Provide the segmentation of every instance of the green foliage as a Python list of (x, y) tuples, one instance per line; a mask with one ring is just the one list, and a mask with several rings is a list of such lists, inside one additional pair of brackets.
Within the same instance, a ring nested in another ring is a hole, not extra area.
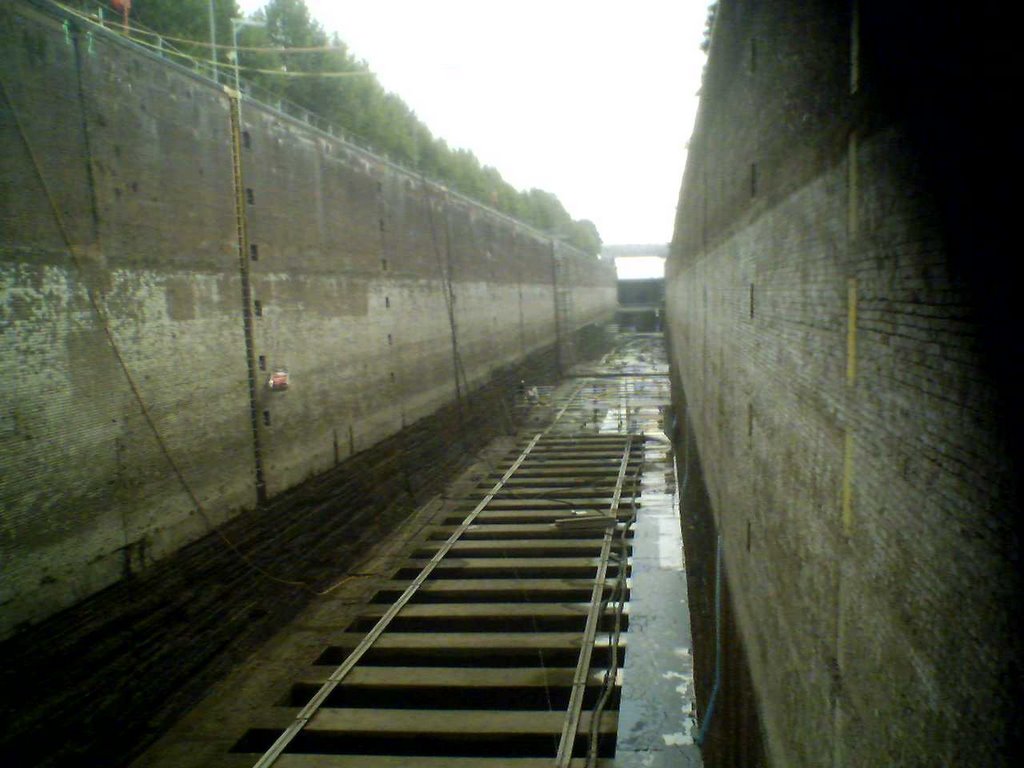
[(596, 255), (600, 253), (602, 242), (599, 232), (595, 224), (589, 220), (577, 220), (574, 224), (570, 239), (572, 243), (585, 252)]
[[(310, 14), (304, 0), (271, 0), (253, 17), (265, 26), (242, 26), (238, 32), (239, 62), (245, 80), (254, 86), (254, 96), (270, 100), (285, 99), (321, 117), (374, 150), (461, 193), (534, 226), (595, 256), (600, 252), (601, 239), (592, 221), (574, 221), (554, 194), (533, 188), (521, 193), (504, 180), (496, 169), (482, 165), (470, 150), (450, 148), (443, 139), (436, 138), (399, 97), (386, 91), (370, 73), (367, 63), (353, 58), (337, 34), (330, 36)], [(164, 35), (205, 42), (209, 40), (209, 0), (135, 0), (131, 18)], [(228, 47), (232, 42), (231, 19), (241, 16), (235, 0), (214, 0), (217, 43)], [(351, 77), (292, 77), (253, 72), (253, 68), (278, 72), (353, 72)], [(201, 59), (211, 58), (209, 47), (174, 43), (177, 48)], [(247, 48), (323, 48), (329, 46), (334, 49), (297, 52), (243, 50)], [(217, 58), (227, 72), (231, 67), (229, 49), (221, 49)]]
[[(210, 39), (209, 16), (210, 0), (136, 0), (132, 5), (130, 17), (131, 22), (170, 36), (207, 43)], [(240, 15), (236, 0), (214, 0), (213, 5), (216, 30), (216, 42), (221, 45), (231, 45), (230, 19)], [(207, 45), (192, 45), (176, 42), (173, 47), (200, 59), (210, 59), (215, 57)], [(219, 50), (217, 60), (226, 65), (227, 59), (224, 50)]]
[(714, 25), (714, 21), (716, 16), (718, 3), (714, 2), (708, 6), (703, 38), (699, 48), (705, 53), (708, 53), (711, 43), (711, 38)]

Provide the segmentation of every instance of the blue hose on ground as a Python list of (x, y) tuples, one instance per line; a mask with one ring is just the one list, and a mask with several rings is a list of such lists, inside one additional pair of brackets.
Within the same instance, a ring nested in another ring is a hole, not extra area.
[[(715, 674), (711, 693), (705, 715), (702, 721), (700, 730), (694, 741), (698, 747), (702, 746), (709, 730), (713, 715), (716, 700), (721, 680), (721, 589), (722, 557), (722, 539), (720, 533), (717, 537), (716, 553), (715, 590), (715, 641), (716, 645)], [(686, 496), (689, 473), (689, 420), (684, 423), (683, 461), (684, 467), (680, 505)]]

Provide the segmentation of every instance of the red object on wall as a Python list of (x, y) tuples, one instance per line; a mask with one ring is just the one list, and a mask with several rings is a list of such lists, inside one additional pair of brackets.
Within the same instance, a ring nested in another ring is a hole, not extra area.
[(131, 0), (111, 0), (111, 7), (122, 14), (122, 18), (124, 30), (127, 34), (129, 30), (129, 15), (131, 7)]
[(289, 383), (288, 372), (283, 370), (276, 370), (271, 375), (268, 381), (268, 386), (270, 389), (276, 391), (288, 389)]

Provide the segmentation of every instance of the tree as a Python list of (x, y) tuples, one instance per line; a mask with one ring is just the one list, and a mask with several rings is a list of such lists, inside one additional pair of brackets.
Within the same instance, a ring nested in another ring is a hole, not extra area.
[(570, 237), (571, 242), (585, 252), (593, 256), (597, 256), (600, 252), (602, 244), (602, 240), (595, 224), (589, 220), (580, 220), (574, 222), (573, 231)]
[[(214, 59), (226, 65), (227, 59), (224, 49), (218, 51), (209, 47), (209, 0), (147, 0), (133, 4), (131, 12), (132, 23), (171, 37), (197, 41), (197, 45), (175, 41), (172, 47), (201, 60)], [(216, 30), (216, 42), (224, 47), (231, 44), (231, 30), (230, 19), (238, 16), (240, 12), (235, 0), (213, 0), (214, 18)]]
[[(304, 0), (270, 0), (256, 15), (266, 26), (245, 26), (238, 31), (240, 72), (256, 98), (285, 99), (321, 117), (375, 151), (382, 153), (414, 170), (441, 181), (458, 191), (595, 255), (600, 251), (601, 239), (593, 222), (573, 220), (555, 195), (539, 189), (517, 192), (495, 168), (483, 166), (471, 150), (450, 148), (444, 140), (435, 137), (398, 95), (387, 92), (372, 75), (366, 62), (354, 59), (338, 35), (330, 36), (310, 14)], [(229, 66), (226, 48), (232, 44), (231, 19), (240, 16), (235, 0), (214, 0), (217, 41), (223, 48), (212, 53), (209, 47), (209, 0), (146, 0), (133, 7), (133, 19), (158, 33), (196, 43), (174, 43), (175, 47), (200, 60), (215, 58), (223, 65)], [(298, 73), (353, 72), (353, 77), (306, 77)], [(77, 0), (84, 7), (98, 0)], [(709, 28), (714, 15), (712, 6), (708, 20)]]
[(700, 48), (704, 53), (708, 53), (711, 43), (711, 38), (718, 6), (718, 2), (713, 2), (708, 6), (703, 38), (701, 43)]

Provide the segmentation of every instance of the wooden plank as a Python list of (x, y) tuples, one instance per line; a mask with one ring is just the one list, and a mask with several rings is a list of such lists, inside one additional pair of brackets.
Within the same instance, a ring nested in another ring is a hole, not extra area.
[[(575, 669), (569, 668), (479, 668), (445, 667), (357, 667), (347, 676), (344, 686), (373, 686), (407, 688), (428, 687), (504, 688), (509, 687), (566, 687), (572, 684)], [(330, 669), (313, 667), (296, 678), (295, 683), (318, 686), (328, 679)], [(605, 669), (590, 670), (587, 685), (598, 686), (604, 684)], [(621, 686), (621, 669), (616, 683)]]
[[(564, 445), (545, 445), (541, 443), (536, 446), (532, 458), (535, 461), (551, 458), (556, 459), (566, 459), (579, 458), (587, 460), (596, 459), (618, 460), (622, 455), (621, 446), (599, 445), (586, 445), (582, 446)], [(633, 459), (639, 458), (639, 454), (629, 457)]]
[[(561, 730), (564, 713), (560, 711), (522, 710), (428, 710), (404, 709), (336, 708), (322, 705), (304, 728), (308, 732), (343, 734), (366, 734), (453, 735), (457, 736), (494, 735), (558, 734)], [(249, 722), (249, 728), (260, 730), (283, 730), (293, 723), (300, 710), (296, 707), (276, 707), (254, 713)], [(617, 713), (606, 711), (601, 719), (600, 730), (601, 734), (615, 734), (617, 725)], [(582, 712), (581, 717), (581, 730), (589, 725), (591, 712)]]
[[(618, 462), (621, 457), (621, 452), (594, 450), (592, 451), (539, 451), (531, 457), (526, 466), (533, 467), (540, 465), (555, 463), (570, 463), (579, 462), (585, 466), (589, 465), (594, 466), (598, 464), (617, 467)], [(640, 456), (638, 455), (627, 460), (636, 464), (640, 464)]]
[(626, 447), (624, 439), (629, 435), (611, 433), (551, 433), (542, 436), (537, 445), (542, 447), (595, 448), (599, 447), (608, 449), (615, 448), (621, 454)]
[[(412, 603), (405, 605), (398, 616), (405, 618), (474, 618), (497, 617), (571, 617), (586, 616), (590, 608), (590, 603), (508, 603), (487, 602), (483, 603)], [(369, 605), (360, 612), (361, 617), (375, 618), (383, 615), (390, 606), (386, 605)], [(616, 604), (608, 603), (604, 612), (615, 613)], [(624, 613), (628, 613), (628, 605), (623, 606)]]
[[(621, 441), (617, 444), (612, 440), (587, 440), (565, 439), (553, 440), (549, 438), (542, 438), (536, 445), (534, 450), (541, 453), (602, 452), (611, 455), (621, 456), (623, 451), (623, 445)], [(517, 456), (515, 448), (504, 455), (511, 457)]]
[[(457, 557), (466, 550), (501, 553), (515, 550), (527, 553), (554, 550), (563, 551), (567, 550), (600, 551), (602, 542), (594, 539), (546, 539), (537, 539), (461, 540), (452, 545), (450, 550)], [(439, 548), (444, 542), (427, 541), (417, 547), (416, 552), (420, 557), (426, 557), (434, 550)]]
[(588, 476), (584, 479), (569, 473), (525, 475), (521, 475), (518, 471), (516, 476), (510, 479), (504, 486), (519, 489), (524, 486), (534, 485), (542, 488), (582, 486), (590, 487), (597, 486), (606, 487), (611, 491), (614, 487), (616, 479), (613, 473), (605, 472)]
[[(600, 563), (600, 558), (574, 557), (556, 557), (538, 558), (520, 557), (460, 558), (446, 557), (437, 570), (507, 569), (511, 575), (512, 570), (520, 572), (597, 567)], [(421, 568), (429, 561), (424, 559), (411, 559), (402, 567)]]
[[(590, 509), (607, 510), (612, 502), (611, 497), (577, 497), (568, 496), (557, 499), (557, 507), (567, 511), (574, 507), (582, 509)], [(506, 498), (496, 499), (486, 507), (491, 510), (498, 509), (522, 509), (543, 508), (549, 506), (555, 506), (555, 502), (546, 503), (543, 498), (524, 499)], [(629, 501), (623, 501), (620, 506), (630, 506)], [(472, 508), (470, 501), (465, 504)]]
[[(488, 525), (498, 522), (516, 525), (518, 520), (527, 520), (540, 521), (545, 520), (552, 521), (569, 516), (566, 509), (551, 509), (491, 510), (485, 509), (477, 517), (475, 525)], [(632, 518), (632, 509), (623, 510), (617, 512), (617, 517), (621, 522)], [(446, 518), (446, 521), (454, 519), (461, 520), (461, 516), (456, 513)]]
[[(308, 732), (343, 734), (383, 734), (454, 735), (464, 737), (472, 735), (500, 735), (555, 734), (561, 733), (564, 713), (557, 711), (443, 710), (334, 708), (322, 706), (304, 728)], [(617, 713), (605, 712), (600, 721), (599, 732), (603, 734), (615, 734), (617, 725)], [(579, 726), (585, 733), (590, 725), (590, 712), (582, 712)]]
[(594, 484), (583, 485), (576, 483), (564, 483), (566, 484), (548, 487), (532, 486), (509, 487), (494, 495), (495, 498), (506, 498), (510, 497), (531, 498), (558, 500), (570, 496), (574, 498), (608, 498), (612, 491), (611, 486)]
[[(538, 442), (538, 446), (556, 446), (560, 445), (571, 447), (615, 447), (621, 453), (625, 447), (625, 439), (628, 435), (613, 433), (604, 433), (550, 432), (543, 435)], [(586, 402), (576, 404), (572, 407), (586, 406)]]
[[(591, 463), (585, 465), (568, 462), (542, 462), (534, 465), (523, 465), (516, 472), (514, 478), (529, 478), (553, 476), (570, 477), (604, 477), (610, 474), (614, 476), (615, 467), (613, 462)], [(488, 476), (497, 479), (501, 477), (500, 473), (495, 472)]]
[[(574, 591), (585, 591), (589, 594), (593, 587), (594, 579), (553, 578), (549, 579), (439, 579), (425, 582), (419, 591), (438, 594), (469, 594), (477, 591), (498, 594), (503, 592), (513, 594)], [(408, 583), (404, 579), (384, 583), (380, 589), (390, 591), (402, 591)], [(605, 586), (609, 590), (615, 585), (609, 581)], [(627, 589), (630, 582), (627, 578)]]
[(616, 453), (621, 456), (624, 446), (622, 436), (612, 437), (608, 439), (601, 437), (590, 439), (580, 439), (576, 437), (553, 438), (549, 436), (540, 440), (536, 447), (539, 451), (558, 450), (574, 451), (579, 450), (602, 450), (608, 452)]
[[(463, 534), (462, 540), (469, 540), (480, 537), (506, 537), (522, 536), (530, 538), (535, 537), (550, 537), (572, 535), (572, 531), (567, 532), (561, 527), (555, 524), (554, 520), (559, 518), (554, 518), (550, 522), (530, 523), (532, 522), (499, 524), (476, 523)], [(455, 526), (445, 525), (441, 525), (431, 528), (431, 534), (435, 540), (440, 541), (446, 539), (455, 530)], [(599, 540), (604, 533), (599, 531), (593, 535)], [(562, 517), (569, 517), (573, 516), (563, 514)]]
[[(528, 462), (532, 463), (533, 465), (556, 461), (568, 462), (574, 459), (591, 464), (599, 463), (604, 464), (617, 464), (617, 458), (622, 455), (614, 452), (609, 452), (604, 455), (598, 455), (592, 454), (585, 456), (573, 456), (566, 453), (555, 453), (549, 452), (544, 455), (539, 455), (528, 458)], [(642, 452), (637, 452), (630, 455), (628, 461), (631, 463), (641, 463), (642, 459)]]
[(543, 438), (537, 443), (536, 448), (546, 452), (556, 451), (600, 450), (621, 455), (623, 447), (621, 440), (622, 435), (618, 435), (620, 442), (616, 445), (614, 441), (601, 439), (588, 441), (571, 439), (573, 438), (553, 440), (549, 436)]
[[(441, 633), (388, 632), (382, 635), (375, 644), (374, 648), (389, 649), (431, 650), (462, 649), (525, 651), (574, 649), (580, 646), (581, 634), (573, 632), (509, 633), (463, 632)], [(345, 632), (332, 638), (332, 645), (341, 648), (351, 648), (357, 646), (365, 634)], [(599, 635), (595, 642), (596, 647), (609, 647), (608, 635)], [(628, 633), (620, 636), (619, 647), (625, 647), (628, 643)]]
[[(551, 768), (551, 758), (483, 757), (355, 755), (285, 754), (278, 758), (275, 764), (278, 768)], [(614, 768), (614, 759), (598, 759), (595, 768)], [(581, 757), (570, 762), (570, 768), (586, 768), (586, 760)]]
[(620, 457), (625, 448), (624, 435), (593, 436), (589, 439), (584, 435), (577, 434), (570, 436), (557, 436), (548, 435), (541, 438), (536, 445), (537, 450), (595, 450), (616, 451)]

